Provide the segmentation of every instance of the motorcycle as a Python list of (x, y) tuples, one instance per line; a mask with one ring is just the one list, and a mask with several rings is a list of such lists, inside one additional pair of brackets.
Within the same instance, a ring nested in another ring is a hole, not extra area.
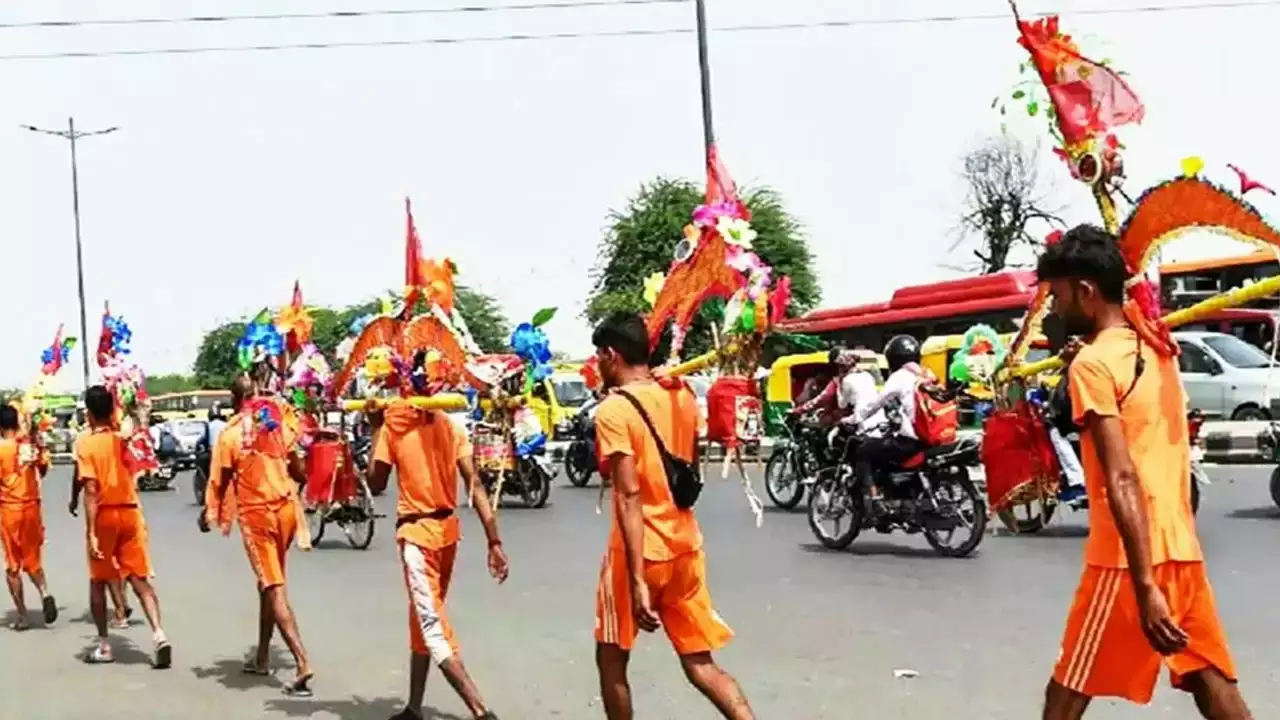
[(195, 504), (202, 507), (205, 505), (206, 491), (210, 476), (212, 456), (208, 451), (201, 448), (196, 457), (195, 469), (193, 474), (192, 485)]
[[(1280, 423), (1272, 422), (1264, 432), (1258, 438), (1259, 450), (1270, 457), (1273, 462), (1280, 461)], [(1272, 472), (1269, 483), (1269, 490), (1273, 502), (1280, 508), (1280, 466), (1277, 466)]]
[(500, 429), (486, 423), (477, 423), (475, 431), (475, 445), (478, 477), (489, 496), (499, 503), (501, 498), (494, 498), (500, 476), (502, 477), (502, 496), (519, 497), (528, 508), (543, 508), (548, 501), (555, 474), (547, 457), (544, 445), (526, 454), (517, 454), (510, 440), (501, 433)]
[(785, 436), (776, 443), (765, 467), (765, 488), (767, 494), (776, 507), (788, 510), (795, 508), (804, 497), (806, 485), (812, 482), (820, 468), (829, 466), (831, 453), (825, 429), (811, 417), (788, 416), (784, 422)]
[[(997, 516), (1005, 527), (1017, 534), (1036, 534), (1048, 525), (1059, 505), (1064, 505), (1075, 512), (1089, 510), (1088, 497), (1082, 496), (1066, 499), (1069, 495), (1066, 475), (1060, 473), (1059, 496), (1046, 502), (1033, 502), (999, 512)], [(1193, 515), (1198, 513), (1201, 500), (1201, 488), (1212, 483), (1202, 466), (1205, 453), (1203, 434), (1204, 415), (1198, 410), (1192, 410), (1187, 414), (1190, 445), (1190, 502)], [(1076, 456), (1080, 458), (1080, 445), (1078, 432), (1066, 436)], [(1276, 476), (1272, 475), (1273, 500), (1276, 494)], [(1018, 511), (1023, 511), (1025, 516), (1019, 516)]]
[(564, 457), (564, 465), (567, 478), (576, 487), (586, 487), (592, 476), (597, 470), (597, 464), (595, 450), (594, 421), (586, 407), (575, 414), (571, 421), (569, 434), (572, 439)]
[[(369, 469), (372, 448), (371, 447), (371, 436), (365, 435), (366, 436), (355, 437), (351, 439), (351, 445), (352, 461), (360, 474), (367, 477)], [(385, 492), (385, 487), (376, 492), (372, 493), (375, 497), (380, 496)]]
[[(866, 436), (842, 428), (834, 444), (844, 450), (837, 462), (819, 470), (809, 496), (808, 517), (811, 530), (824, 547), (841, 550), (849, 546), (863, 529), (873, 528), (884, 535), (900, 529), (910, 534), (923, 532), (928, 543), (938, 554), (947, 557), (967, 557), (983, 540), (987, 519), (985, 497), (970, 480), (968, 468), (978, 461), (979, 442), (973, 437), (927, 449), (898, 466), (874, 468), (869, 487), (857, 477), (851, 460)], [(823, 523), (833, 521), (834, 530), (828, 531)], [(842, 520), (848, 521), (848, 528), (840, 529)], [(957, 534), (963, 536), (955, 543)]]
[(138, 475), (137, 485), (138, 491), (162, 491), (170, 488), (176, 475), (176, 461), (172, 459), (160, 460), (157, 469)]

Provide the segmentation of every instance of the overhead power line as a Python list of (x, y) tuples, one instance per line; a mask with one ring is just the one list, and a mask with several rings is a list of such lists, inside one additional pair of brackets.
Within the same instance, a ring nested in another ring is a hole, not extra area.
[[(642, 37), (690, 34), (696, 32), (693, 27), (673, 28), (632, 29), (481, 36), (436, 37), (396, 40), (349, 41), (126, 49), (19, 54), (0, 54), (0, 61), (10, 61), (204, 54), (357, 48), (375, 48), (543, 41), (597, 38)], [(872, 18), (785, 23), (750, 24), (713, 27), (710, 31), (718, 33), (743, 32), (764, 32), (843, 28), (870, 26), (957, 23), (979, 21), (1013, 21), (1010, 13), (995, 14), (945, 15), (893, 18)], [(1280, 0), (1223, 0), (1189, 4), (1079, 10), (1061, 13), (1065, 15), (1122, 15), (1280, 6)], [(684, 0), (664, 0), (671, 3)]]
[(534, 2), (500, 5), (469, 5), (438, 8), (400, 8), (311, 12), (172, 17), (148, 17), (10, 22), (0, 23), (0, 30), (15, 29), (45, 29), (102, 26), (165, 25), (196, 24), (222, 24), (251, 21), (266, 21), (344, 19), (425, 15), (467, 14), (568, 9), (676, 4), (685, 4), (690, 0), (565, 0), (561, 2)]

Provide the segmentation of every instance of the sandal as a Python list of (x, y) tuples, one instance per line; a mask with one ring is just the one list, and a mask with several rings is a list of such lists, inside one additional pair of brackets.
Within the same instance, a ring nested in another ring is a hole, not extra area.
[(130, 621), (126, 618), (121, 619), (113, 619), (110, 624), (110, 628), (118, 630), (127, 630), (131, 628)]
[(8, 629), (15, 632), (22, 632), (30, 629), (30, 623), (24, 618), (20, 618), (12, 621), (7, 625)]
[(313, 693), (309, 686), (310, 681), (314, 678), (314, 672), (297, 678), (285, 688), (284, 693), (290, 697), (299, 698), (309, 698), (313, 697)]
[(110, 649), (104, 647), (100, 645), (96, 646), (85, 655), (84, 660), (85, 664), (107, 664), (114, 663), (115, 659)]
[(46, 625), (51, 625), (56, 622), (58, 615), (58, 610), (56, 602), (53, 596), (45, 596), (42, 601), (43, 619)]
[(172, 653), (171, 647), (166, 640), (156, 644), (155, 653), (155, 658), (153, 662), (153, 668), (159, 670), (167, 669), (171, 667)]
[(241, 669), (241, 674), (245, 675), (266, 677), (272, 675), (268, 667), (257, 664), (256, 660), (246, 660)]

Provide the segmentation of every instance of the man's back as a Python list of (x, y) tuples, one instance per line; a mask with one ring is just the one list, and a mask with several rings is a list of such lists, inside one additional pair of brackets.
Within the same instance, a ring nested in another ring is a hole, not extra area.
[[(23, 442), (16, 438), (0, 440), (0, 505), (11, 504), (23, 504), (38, 501), (40, 497), (39, 475), (34, 463), (34, 458), (23, 458)], [(29, 453), (35, 450), (27, 444)]]
[(402, 403), (393, 403), (385, 412), (385, 425), (377, 435), (371, 459), (388, 464), (395, 468), (399, 490), (397, 504), (397, 518), (415, 520), (400, 525), (397, 530), (397, 538), (430, 549), (436, 549), (457, 542), (460, 536), (459, 520), (453, 513), (457, 506), (458, 486), (457, 462), (459, 457), (471, 455), (471, 444), (467, 435), (448, 414), (438, 411), (422, 411)]
[[(1194, 562), (1203, 560), (1190, 503), (1189, 435), (1186, 418), (1186, 399), (1181, 385), (1176, 358), (1161, 357), (1127, 328), (1111, 328), (1101, 332), (1077, 354), (1068, 372), (1074, 419), (1080, 424), (1088, 414), (1120, 418), (1128, 451), (1143, 490), (1149, 524), (1153, 565), (1168, 561)], [(1090, 502), (1090, 532), (1085, 558), (1088, 564), (1109, 567), (1127, 567), (1124, 549), (1105, 495), (1107, 481), (1093, 434), (1084, 432), (1081, 439), (1081, 455)], [(1135, 384), (1136, 358), (1140, 347), (1145, 368)]]
[[(636, 398), (647, 413), (668, 451), (674, 456), (687, 460), (692, 460), (698, 436), (699, 413), (695, 395), (684, 385), (671, 389), (653, 382), (629, 385), (617, 391), (601, 404), (595, 418), (599, 454), (603, 459), (618, 453), (634, 457), (644, 519), (644, 555), (647, 560), (663, 561), (701, 549), (702, 537), (692, 510), (681, 510), (673, 501), (657, 445), (643, 420), (632, 404), (617, 393), (626, 392)], [(615, 519), (610, 542), (615, 547), (622, 547), (621, 535)]]
[(288, 473), (288, 462), (286, 457), (279, 457), (247, 447), (248, 437), (252, 432), (248, 426), (254, 421), (247, 416), (237, 415), (238, 422), (229, 425), (220, 433), (215, 451), (216, 466), (233, 469), (235, 476), (234, 488), (237, 506), (243, 510), (259, 507), (280, 504), (290, 496), (293, 482)]
[(91, 479), (97, 481), (100, 505), (105, 508), (114, 507), (139, 506), (139, 500), (134, 479), (128, 471), (124, 461), (125, 443), (115, 432), (108, 428), (95, 428), (82, 434), (77, 440), (75, 453), (79, 477), (85, 480)]

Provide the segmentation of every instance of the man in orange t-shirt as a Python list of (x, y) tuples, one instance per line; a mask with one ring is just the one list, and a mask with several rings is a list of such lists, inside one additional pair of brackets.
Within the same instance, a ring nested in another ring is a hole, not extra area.
[[(212, 471), (206, 494), (206, 511), (199, 528), (204, 532), (217, 525), (225, 535), (230, 534), (231, 524), (226, 492), (231, 488), (246, 553), (256, 577), (260, 608), (258, 645), (255, 656), (247, 661), (243, 669), (246, 674), (267, 676), (271, 638), (277, 626), (296, 661), (296, 676), (285, 692), (296, 697), (311, 697), (310, 682), (314, 676), (286, 590), (286, 554), (295, 539), (300, 523), (296, 485), (289, 462), (297, 427), (288, 408), (278, 401), (257, 397), (258, 383), (243, 375), (232, 384), (232, 400), (235, 414), (217, 439), (211, 462)], [(280, 427), (271, 430), (253, 416), (263, 403), (274, 403), (280, 417)]]
[(456, 513), (459, 473), (467, 485), (488, 540), (488, 564), (491, 575), (501, 584), (508, 576), (508, 561), (503, 550), (496, 519), (483, 485), (477, 482), (472, 457), (472, 447), (468, 435), (443, 412), (416, 409), (404, 401), (395, 401), (381, 413), (373, 402), (365, 411), (375, 431), (370, 469), (371, 485), (384, 487), (394, 466), (398, 482), (396, 535), (410, 607), (411, 672), (408, 704), (397, 720), (420, 720), (430, 662), (434, 660), (476, 719), (496, 720), (497, 716), (488, 709), (462, 661), (445, 606), (460, 538), (460, 523)]
[(700, 416), (693, 393), (680, 382), (656, 383), (650, 375), (648, 334), (642, 319), (634, 313), (615, 313), (604, 320), (593, 334), (601, 377), (613, 393), (600, 404), (595, 417), (598, 453), (603, 461), (606, 479), (613, 485), (614, 520), (597, 590), (596, 657), (606, 715), (611, 720), (631, 720), (633, 711), (626, 666), (639, 629), (650, 633), (663, 626), (691, 683), (708, 698), (726, 719), (749, 720), (754, 716), (736, 680), (716, 664), (711, 653), (725, 646), (734, 634), (713, 608), (707, 584), (702, 537), (692, 509), (680, 509), (674, 502), (658, 444), (643, 416), (626, 394), (643, 408), (670, 455), (688, 461), (695, 457)]
[(1090, 534), (1085, 546), (1085, 571), (1071, 608), (1059, 659), (1046, 692), (1045, 720), (1079, 720), (1093, 697), (1119, 697), (1144, 705), (1151, 700), (1162, 664), (1168, 666), (1174, 687), (1192, 693), (1203, 716), (1215, 720), (1247, 720), (1252, 717), (1237, 688), (1235, 670), (1207, 575), (1190, 505), (1189, 444), (1185, 398), (1175, 357), (1152, 347), (1133, 330), (1123, 308), (1128, 271), (1114, 238), (1101, 228), (1080, 225), (1047, 249), (1038, 262), (1038, 278), (1052, 286), (1055, 313), (1063, 319), (1068, 334), (1088, 338), (1069, 363), (1068, 378), (1073, 420), (1081, 427), (1081, 453), (1090, 505)]
[(48, 453), (21, 434), (20, 412), (13, 405), (0, 406), (0, 542), (3, 546), (7, 585), (18, 615), (9, 626), (12, 630), (21, 631), (29, 628), (22, 576), (26, 572), (40, 594), (44, 620), (47, 626), (56, 621), (58, 613), (56, 601), (48, 592), (42, 561), (42, 549), (45, 539), (41, 505), (40, 484), (49, 467)]
[(104, 386), (92, 386), (85, 392), (85, 403), (91, 430), (77, 439), (75, 451), (77, 473), (84, 490), (86, 531), (90, 570), (90, 608), (99, 635), (97, 644), (85, 657), (86, 662), (93, 664), (114, 662), (108, 639), (106, 597), (108, 583), (124, 580), (130, 583), (141, 604), (153, 634), (154, 654), (153, 667), (164, 670), (171, 666), (172, 651), (161, 625), (159, 602), (150, 580), (153, 574), (147, 546), (147, 529), (143, 516), (134, 478), (125, 464), (126, 442), (114, 429), (114, 397)]

